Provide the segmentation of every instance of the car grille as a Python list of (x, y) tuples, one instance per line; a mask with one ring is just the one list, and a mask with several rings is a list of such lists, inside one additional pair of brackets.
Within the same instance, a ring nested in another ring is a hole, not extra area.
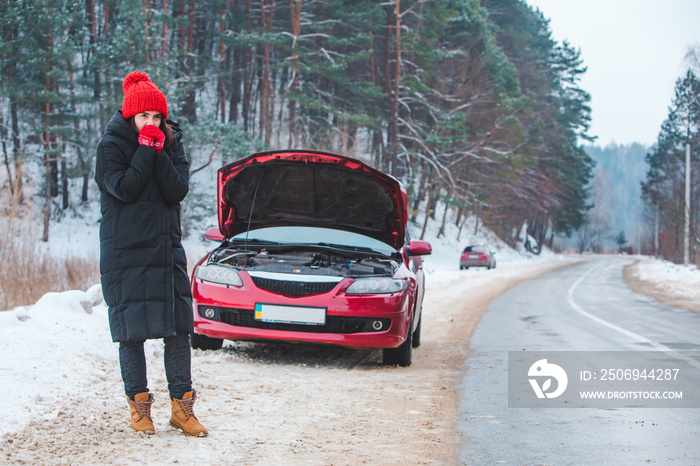
[(288, 296), (296, 297), (324, 293), (333, 289), (337, 284), (337, 282), (309, 282), (295, 281), (277, 280), (266, 278), (250, 276), (256, 286), (271, 292)]
[[(391, 319), (385, 318), (367, 318), (340, 316), (327, 316), (325, 325), (309, 325), (265, 322), (254, 319), (254, 310), (249, 310), (207, 306), (200, 306), (198, 308), (199, 315), (206, 319), (222, 322), (234, 326), (260, 329), (279, 330), (312, 333), (351, 334), (365, 332), (382, 332), (388, 330), (391, 324)], [(372, 325), (381, 321), (381, 328), (377, 329)]]

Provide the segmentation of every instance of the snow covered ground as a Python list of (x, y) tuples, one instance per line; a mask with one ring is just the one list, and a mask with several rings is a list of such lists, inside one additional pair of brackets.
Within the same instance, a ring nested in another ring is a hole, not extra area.
[(653, 258), (648, 258), (639, 264), (639, 277), (642, 281), (656, 283), (665, 288), (672, 293), (677, 293), (691, 301), (700, 301), (700, 272), (695, 265), (681, 265)]
[[(100, 288), (97, 284), (89, 289), (46, 294), (34, 305), (0, 312), (0, 378), (11, 395), (5, 397), (3, 405), (3, 421), (0, 425), (0, 435), (19, 431), (32, 421), (56, 419), (60, 399), (67, 394), (93, 396), (121, 396), (116, 344), (112, 343), (108, 329), (107, 310), (102, 300)], [(433, 254), (426, 259), (427, 284), (429, 288), (469, 276), (478, 278), (484, 274), (507, 277), (512, 275), (523, 265), (568, 259), (547, 251), (538, 256), (516, 251), (501, 242), (491, 233), (483, 229), (474, 235), (474, 224), (467, 224), (458, 241), (456, 227), (451, 226), (444, 237), (435, 238), (435, 230), (430, 230), (427, 236), (433, 247)], [(53, 226), (49, 254), (79, 253), (98, 257), (98, 226), (93, 213), (81, 217), (67, 218)], [(680, 266), (652, 259), (640, 263), (640, 277), (645, 280), (684, 284), (687, 290), (700, 290), (700, 271), (694, 266)], [(496, 252), (497, 269), (488, 271), (483, 269), (460, 271), (458, 265), (459, 252), (468, 244), (490, 244)], [(197, 238), (186, 240), (190, 264), (194, 262), (212, 245)], [(161, 342), (148, 342), (149, 376), (153, 358), (162, 354)], [(419, 236), (420, 228), (415, 224), (411, 228), (414, 239)]]

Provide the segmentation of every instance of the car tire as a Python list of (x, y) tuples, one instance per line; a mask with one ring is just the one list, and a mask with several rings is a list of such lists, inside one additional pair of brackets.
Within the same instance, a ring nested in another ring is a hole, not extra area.
[(421, 343), (420, 339), (421, 337), (421, 331), (422, 317), (423, 316), (419, 317), (419, 321), (415, 331), (413, 332), (412, 341), (412, 347), (415, 348), (419, 347)]
[(223, 344), (223, 339), (219, 339), (207, 337), (208, 336), (192, 333), (191, 336), (191, 345), (193, 349), (210, 350), (218, 350), (222, 348)]
[(407, 367), (411, 365), (412, 361), (413, 337), (413, 332), (411, 331), (412, 325), (409, 328), (408, 334), (406, 339), (398, 348), (387, 348), (383, 349), (383, 357), (382, 361), (384, 365)]

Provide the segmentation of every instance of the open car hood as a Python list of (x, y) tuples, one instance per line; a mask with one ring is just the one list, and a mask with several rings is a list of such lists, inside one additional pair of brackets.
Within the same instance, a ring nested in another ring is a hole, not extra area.
[(219, 169), (217, 190), (219, 230), (226, 239), (249, 230), (275, 226), (308, 226), (340, 229), (365, 235), (381, 241), (399, 250), (404, 244), (407, 209), (406, 191), (395, 178), (377, 170), (356, 159), (331, 153), (306, 150), (286, 150), (256, 153), (238, 160)]

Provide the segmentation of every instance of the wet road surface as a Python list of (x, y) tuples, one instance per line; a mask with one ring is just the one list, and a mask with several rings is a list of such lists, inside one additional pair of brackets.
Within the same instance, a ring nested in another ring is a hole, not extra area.
[(465, 364), (465, 376), (461, 385), (460, 420), (458, 424), (461, 440), (459, 460), (463, 464), (582, 464), (700, 464), (700, 409), (684, 408), (565, 408), (508, 408), (508, 351), (693, 351), (700, 352), (700, 314), (664, 306), (627, 288), (622, 278), (623, 267), (633, 262), (628, 258), (599, 258), (561, 268), (515, 287), (497, 299), (485, 313), (471, 340), (469, 356)]

